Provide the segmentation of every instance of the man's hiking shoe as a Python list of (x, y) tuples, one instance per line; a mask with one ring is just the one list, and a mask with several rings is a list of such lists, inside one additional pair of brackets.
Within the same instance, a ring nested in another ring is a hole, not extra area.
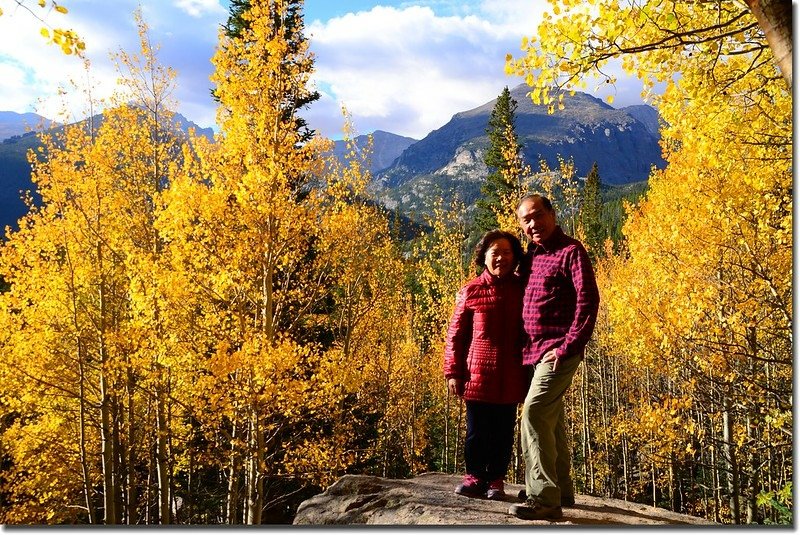
[(502, 501), (505, 497), (504, 487), (504, 483), (502, 479), (498, 479), (490, 482), (487, 489), (486, 497), (491, 500), (498, 500)]
[(525, 520), (557, 520), (563, 517), (562, 507), (558, 506), (548, 506), (536, 501), (529, 500), (522, 504), (514, 504), (510, 506), (508, 512), (515, 517)]
[(462, 482), (455, 489), (455, 493), (461, 495), (469, 497), (483, 497), (487, 487), (485, 483), (473, 475), (467, 474), (463, 477)]
[[(560, 502), (561, 507), (575, 507), (575, 496), (562, 496)], [(517, 496), (520, 501), (524, 503), (527, 499), (527, 497), (525, 489), (519, 491)]]

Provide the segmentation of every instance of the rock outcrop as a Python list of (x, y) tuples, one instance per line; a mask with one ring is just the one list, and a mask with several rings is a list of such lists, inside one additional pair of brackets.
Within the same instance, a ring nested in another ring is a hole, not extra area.
[(509, 515), (507, 511), (510, 504), (517, 501), (516, 496), (523, 486), (510, 484), (506, 485), (507, 501), (494, 501), (464, 497), (454, 494), (453, 490), (461, 477), (439, 473), (427, 473), (408, 480), (395, 480), (370, 476), (350, 475), (344, 476), (322, 493), (303, 502), (298, 509), (294, 525), (478, 525), (489, 526), (529, 524), (550, 525), (653, 525), (690, 526), (713, 525), (710, 521), (676, 513), (653, 507), (619, 500), (579, 495), (574, 507), (564, 508), (564, 518), (557, 521), (525, 521)]

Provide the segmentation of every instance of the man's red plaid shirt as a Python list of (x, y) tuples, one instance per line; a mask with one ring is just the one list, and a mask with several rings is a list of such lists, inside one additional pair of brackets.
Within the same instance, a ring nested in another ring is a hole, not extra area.
[(593, 269), (587, 252), (579, 241), (566, 235), (558, 225), (551, 236), (540, 244), (530, 244), (520, 270), (523, 276), (528, 276), (523, 305), (523, 321), (525, 336), (523, 347), (523, 364), (536, 364), (550, 349), (557, 348), (557, 359), (578, 355), (583, 356), (584, 350), (593, 332), (599, 307), (599, 294)]

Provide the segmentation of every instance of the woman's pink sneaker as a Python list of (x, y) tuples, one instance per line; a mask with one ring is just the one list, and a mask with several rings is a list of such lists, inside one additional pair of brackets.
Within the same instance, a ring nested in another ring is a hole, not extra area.
[(486, 497), (491, 500), (503, 500), (505, 497), (504, 486), (504, 482), (501, 478), (490, 482), (488, 486)]
[(471, 497), (482, 497), (486, 491), (486, 484), (478, 478), (467, 473), (463, 478), (461, 483), (455, 489), (455, 493), (461, 495)]

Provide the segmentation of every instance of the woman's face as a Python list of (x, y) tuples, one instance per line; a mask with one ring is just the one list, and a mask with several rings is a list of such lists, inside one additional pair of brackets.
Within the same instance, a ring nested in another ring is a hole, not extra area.
[(514, 267), (514, 255), (512, 247), (509, 241), (505, 238), (498, 238), (492, 242), (486, 252), (484, 262), (486, 267), (491, 274), (497, 277), (502, 277), (510, 273)]

